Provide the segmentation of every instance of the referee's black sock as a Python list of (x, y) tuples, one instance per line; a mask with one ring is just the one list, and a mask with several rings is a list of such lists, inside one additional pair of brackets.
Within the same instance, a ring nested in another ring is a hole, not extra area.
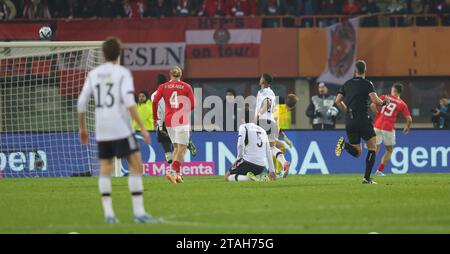
[(358, 152), (357, 148), (356, 148), (348, 143), (346, 142), (344, 145), (344, 149), (351, 155), (354, 157), (358, 157)]
[(368, 180), (370, 179), (370, 176), (375, 162), (376, 156), (376, 152), (374, 151), (369, 150), (366, 159), (366, 165), (365, 174), (364, 178)]

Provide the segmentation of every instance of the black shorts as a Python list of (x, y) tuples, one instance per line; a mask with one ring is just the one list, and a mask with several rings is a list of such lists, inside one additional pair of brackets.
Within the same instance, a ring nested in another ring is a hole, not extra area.
[(264, 166), (260, 166), (249, 162), (244, 160), (245, 159), (240, 159), (236, 164), (236, 166), (232, 166), (230, 170), (230, 174), (245, 175), (249, 172), (251, 172), (256, 175), (258, 175), (262, 173), (264, 169)]
[(157, 132), (157, 141), (160, 143), (171, 143), (171, 140), (168, 134), (168, 132), (166, 128), (165, 124), (163, 124), (162, 132), (158, 127)]
[(111, 141), (103, 141), (97, 142), (98, 146), (98, 155), (100, 159), (110, 159), (114, 157), (117, 157), (122, 159), (127, 157), (133, 153), (139, 150), (139, 144), (133, 134), (127, 138)]
[(350, 121), (346, 121), (346, 131), (350, 144), (360, 144), (361, 138), (365, 140), (366, 141), (376, 136), (372, 122), (369, 120), (354, 120)]

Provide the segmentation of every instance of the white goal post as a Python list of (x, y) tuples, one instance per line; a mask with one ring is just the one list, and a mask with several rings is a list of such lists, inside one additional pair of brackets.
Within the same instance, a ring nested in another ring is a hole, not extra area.
[(99, 168), (94, 132), (94, 109), (92, 101), (87, 114), (87, 122), (91, 135), (89, 145), (81, 145), (78, 138), (78, 124), (76, 108), (78, 96), (88, 71), (104, 62), (101, 46), (103, 41), (71, 41), (63, 42), (35, 41), (25, 42), (0, 42), (0, 177), (51, 177), (97, 175)]

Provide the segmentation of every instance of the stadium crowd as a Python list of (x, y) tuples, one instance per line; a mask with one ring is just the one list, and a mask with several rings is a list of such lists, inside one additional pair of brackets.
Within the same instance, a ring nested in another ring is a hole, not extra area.
[(186, 16), (205, 16), (209, 17), (222, 16), (304, 16), (327, 15), (356, 15), (377, 13), (408, 14), (437, 14), (442, 16), (444, 25), (450, 25), (450, 0), (382, 0), (378, 1), (370, 0), (0, 0), (0, 20), (27, 19), (69, 18), (122, 17), (136, 18), (147, 17)]

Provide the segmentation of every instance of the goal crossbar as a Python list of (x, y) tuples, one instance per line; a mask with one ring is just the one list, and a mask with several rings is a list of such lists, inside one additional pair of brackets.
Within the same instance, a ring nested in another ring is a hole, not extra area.
[(50, 47), (101, 47), (103, 41), (14, 41), (10, 42), (0, 42), (0, 48), (8, 48), (12, 47), (17, 48), (27, 48)]

